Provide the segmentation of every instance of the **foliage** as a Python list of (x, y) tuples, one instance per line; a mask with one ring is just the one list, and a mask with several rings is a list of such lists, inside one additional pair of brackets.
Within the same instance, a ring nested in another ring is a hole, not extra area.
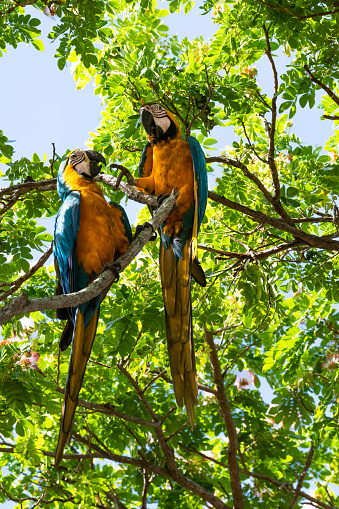
[[(339, 195), (338, 132), (336, 128), (324, 147), (306, 146), (292, 127), (297, 109), (319, 107), (325, 122), (339, 121), (339, 60), (337, 40), (339, 9), (337, 1), (247, 0), (205, 0), (200, 12), (213, 12), (215, 35), (208, 41), (167, 36), (166, 9), (159, 9), (154, 0), (82, 0), (16, 2), (6, 1), (0, 3), (1, 49), (27, 42), (42, 50), (38, 20), (25, 13), (25, 5), (33, 5), (56, 21), (49, 38), (59, 40), (56, 55), (60, 70), (71, 60), (78, 89), (93, 80), (105, 104), (101, 126), (88, 142), (91, 148), (102, 151), (110, 162), (121, 162), (135, 174), (146, 138), (138, 126), (140, 104), (158, 100), (179, 117), (184, 133), (196, 136), (205, 150), (210, 172), (218, 174), (199, 236), (201, 262), (209, 280), (206, 288), (192, 287), (194, 330), (200, 394), (195, 428), (188, 428), (185, 410), (175, 406), (166, 351), (163, 310), (157, 260), (158, 245), (151, 242), (123, 273), (102, 304), (101, 317), (76, 416), (73, 438), (59, 471), (52, 466), (68, 364), (68, 352), (58, 355), (58, 343), (63, 326), (52, 311), (31, 312), (29, 326), (19, 314), (3, 325), (0, 355), (0, 417), (1, 457), (0, 502), (13, 499), (19, 507), (146, 507), (146, 501), (162, 509), (194, 507), (240, 507), (297, 508), (310, 499), (315, 507), (339, 507), (339, 498), (332, 489), (338, 482), (339, 313), (338, 308), (338, 213), (334, 203)], [(53, 182), (60, 160), (41, 161), (37, 155), (14, 162), (11, 144), (0, 130), (0, 161), (7, 163), (6, 176), (12, 189), (1, 194), (0, 287), (8, 301), (24, 291), (30, 299), (54, 294), (55, 269), (43, 266), (16, 288), (15, 281), (29, 271), (33, 248), (43, 252), (51, 236), (35, 223), (37, 218), (54, 216), (60, 204)], [(257, 84), (255, 63), (264, 56), (272, 65), (272, 93), (269, 98)], [(215, 155), (213, 127), (233, 126), (238, 140)], [(274, 52), (279, 49), (291, 58), (287, 73), (277, 77)], [(168, 3), (170, 12), (183, 8), (189, 23), (192, 1), (174, 0)], [(124, 193), (105, 186), (107, 197), (123, 201)], [(243, 492), (230, 481), (238, 467)], [(39, 180), (51, 180), (51, 189), (38, 188)], [(137, 222), (147, 221), (148, 210), (143, 208)], [(235, 449), (237, 467), (230, 463), (230, 451)], [(324, 92), (318, 105), (316, 90)], [(273, 395), (268, 402), (267, 386)]]

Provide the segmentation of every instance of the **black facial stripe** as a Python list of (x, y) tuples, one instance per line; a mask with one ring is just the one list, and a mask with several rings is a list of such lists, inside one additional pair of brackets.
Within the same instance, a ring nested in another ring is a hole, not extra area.
[(79, 154), (75, 154), (75, 153), (71, 155), (71, 157), (72, 165), (75, 166), (83, 161), (85, 158), (84, 154), (80, 152)]
[(155, 117), (160, 118), (166, 116), (166, 111), (163, 107), (156, 105), (151, 105), (151, 109), (152, 113)]

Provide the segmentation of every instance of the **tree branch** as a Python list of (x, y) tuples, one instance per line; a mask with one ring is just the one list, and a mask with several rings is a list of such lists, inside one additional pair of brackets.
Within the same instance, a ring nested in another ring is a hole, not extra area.
[(41, 267), (42, 267), (52, 253), (53, 244), (52, 242), (48, 249), (34, 266), (30, 268), (30, 270), (22, 276), (15, 281), (7, 284), (12, 288), (4, 293), (0, 296), (0, 302), (5, 300), (11, 295), (27, 280)]
[(205, 64), (205, 71), (207, 83), (209, 91), (209, 96), (206, 101), (202, 109), (198, 111), (198, 113), (194, 115), (193, 116), (191, 121), (187, 127), (186, 126), (185, 135), (186, 139), (190, 134), (192, 126), (195, 121), (206, 109), (211, 100), (214, 88), (214, 87), (213, 83), (211, 86), (209, 79), (209, 77), (206, 66)]
[[(78, 401), (78, 405), (89, 410), (94, 411), (105, 414), (115, 416), (122, 420), (131, 422), (138, 425), (151, 428), (155, 428), (159, 425), (155, 422), (147, 421), (124, 413), (117, 410), (114, 406), (109, 403), (101, 404), (89, 402), (83, 399), (79, 398)], [(64, 390), (58, 387), (57, 387), (56, 391), (63, 395), (64, 395)]]
[(266, 6), (271, 8), (273, 9), (280, 10), (298, 18), (302, 20), (310, 18), (326, 16), (332, 14), (338, 13), (339, 9), (335, 9), (330, 11), (325, 11), (318, 13), (307, 15), (303, 15), (305, 16), (296, 13), (286, 8), (284, 8), (278, 5), (272, 5), (268, 3), (263, 0), (259, 0), (259, 2)]
[(314, 452), (314, 444), (312, 440), (311, 442), (311, 447), (308, 454), (305, 465), (302, 472), (297, 485), (293, 499), (288, 509), (293, 509), (300, 495), (301, 488), (308, 470), (311, 464)]
[[(328, 87), (313, 75), (308, 66), (305, 63), (304, 68), (308, 74), (312, 82), (313, 82), (320, 86), (339, 107), (339, 97)], [(327, 119), (329, 117), (323, 116)]]
[(239, 467), (237, 459), (238, 442), (237, 433), (226, 394), (219, 360), (213, 338), (213, 334), (206, 329), (206, 324), (204, 324), (205, 339), (210, 349), (209, 356), (217, 393), (216, 395), (219, 405), (220, 412), (225, 424), (229, 441), (227, 452), (228, 462), (233, 498), (233, 505), (234, 509), (243, 509), (244, 507)]
[[(88, 301), (103, 292), (107, 287), (111, 285), (115, 277), (111, 271), (107, 270), (100, 275), (96, 280), (83, 290), (71, 294), (56, 296), (49, 296), (37, 299), (28, 300), (27, 294), (22, 294), (1, 308), (0, 313), (0, 325), (17, 315), (24, 314), (36, 311), (43, 311), (49, 309), (55, 309), (65, 307), (72, 307)], [(115, 262), (120, 266), (119, 272), (124, 270), (141, 250), (152, 235), (165, 219), (172, 211), (178, 196), (178, 191), (175, 187), (170, 196), (162, 204), (149, 222), (151, 226), (144, 229), (135, 239), (131, 244), (127, 252)]]
[(295, 241), (284, 243), (278, 246), (273, 247), (269, 249), (257, 252), (250, 252), (244, 253), (225, 251), (212, 248), (206, 246), (198, 245), (198, 248), (217, 254), (230, 258), (236, 258), (242, 260), (250, 259), (254, 260), (263, 259), (267, 258), (267, 257), (278, 253), (284, 251), (289, 251), (295, 248), (299, 247), (304, 244), (300, 239), (296, 239)]
[[(264, 480), (273, 485), (279, 488), (279, 490), (284, 490), (288, 489), (288, 493), (295, 492), (294, 487), (290, 484), (285, 482), (281, 482), (265, 474), (262, 474), (250, 471), (246, 467), (240, 470), (241, 473), (259, 480)], [(228, 465), (213, 458), (191, 447), (184, 446), (183, 444), (179, 443), (179, 445), (182, 449), (186, 450), (190, 453), (193, 453), (198, 455), (209, 461), (210, 461), (228, 470), (229, 469)], [(311, 496), (307, 493), (300, 491), (300, 496), (324, 509), (334, 509), (334, 507), (327, 504)]]
[(212, 191), (208, 191), (208, 196), (209, 198), (230, 208), (238, 211), (250, 217), (258, 223), (269, 224), (275, 228), (282, 230), (289, 233), (313, 247), (335, 251), (339, 250), (339, 241), (328, 240), (328, 236), (318, 237), (314, 235), (308, 234), (297, 228), (291, 224), (288, 224), (281, 219), (268, 216), (260, 211), (256, 211), (245, 206), (232, 201)]
[(278, 207), (282, 209), (282, 215), (286, 220), (285, 214), (287, 214), (282, 207), (280, 203), (280, 184), (279, 180), (278, 171), (275, 162), (275, 131), (276, 127), (277, 105), (278, 83), (278, 76), (273, 57), (272, 58), (271, 48), (268, 31), (265, 25), (263, 25), (263, 29), (265, 34), (267, 48), (266, 53), (271, 64), (274, 80), (274, 94), (272, 100), (272, 116), (271, 125), (269, 133), (269, 143), (268, 162), (271, 172), (274, 190), (274, 198), (277, 202)]

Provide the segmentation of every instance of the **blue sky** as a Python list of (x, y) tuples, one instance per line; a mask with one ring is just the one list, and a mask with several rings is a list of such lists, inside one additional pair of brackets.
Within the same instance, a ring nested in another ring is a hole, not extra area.
[[(52, 153), (52, 141), (56, 144), (57, 153), (62, 154), (68, 149), (81, 148), (88, 139), (88, 133), (94, 131), (100, 124), (102, 104), (100, 98), (93, 93), (93, 84), (89, 84), (78, 92), (69, 67), (63, 71), (59, 71), (54, 54), (57, 46), (49, 41), (46, 37), (55, 21), (45, 16), (32, 7), (28, 7), (26, 11), (41, 19), (45, 50), (40, 52), (31, 47), (21, 43), (16, 50), (10, 47), (0, 60), (0, 97), (4, 98), (1, 107), (1, 121), (0, 128), (10, 140), (14, 140), (15, 158), (25, 156), (30, 158), (35, 151), (42, 158), (45, 152), (50, 159)], [(320, 121), (321, 110), (299, 109), (293, 120), (293, 130), (306, 144), (323, 146), (332, 131), (332, 123), (328, 121)], [(210, 15), (199, 16), (200, 12), (197, 4), (187, 18), (183, 13), (169, 15), (164, 21), (170, 28), (170, 34), (178, 34), (179, 38), (186, 36), (191, 39), (201, 35), (207, 40), (217, 28), (212, 22)], [(273, 84), (272, 73), (268, 59), (263, 58), (257, 65), (258, 71), (258, 81), (265, 93), (272, 96)], [(218, 149), (230, 144), (235, 139), (231, 127), (225, 129), (218, 127), (210, 134), (219, 140)], [(284, 72), (289, 62), (288, 58), (279, 53), (276, 63), (279, 73)], [(127, 208), (131, 221), (135, 222), (136, 216), (139, 206), (130, 202)], [(50, 219), (41, 221), (52, 234), (54, 221)], [(13, 502), (0, 504), (0, 509), (9, 509), (15, 506)], [(269, 398), (270, 394), (267, 386), (264, 392)], [(215, 177), (220, 171), (216, 165)], [(167, 6), (165, 1), (162, 6)]]

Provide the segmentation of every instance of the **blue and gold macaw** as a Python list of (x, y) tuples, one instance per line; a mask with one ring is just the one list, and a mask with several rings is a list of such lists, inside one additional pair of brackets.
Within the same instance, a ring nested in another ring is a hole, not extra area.
[[(131, 228), (124, 209), (114, 202), (107, 203), (100, 188), (93, 180), (105, 163), (104, 157), (98, 152), (87, 150), (74, 150), (60, 167), (57, 180), (57, 187), (62, 203), (56, 218), (53, 249), (58, 282), (56, 294), (68, 294), (83, 289), (98, 276), (105, 264), (110, 264), (127, 250), (131, 241)], [(57, 318), (68, 320), (60, 340), (60, 349), (64, 351), (72, 341), (72, 350), (66, 384), (59, 436), (54, 466), (59, 466), (66, 441), (70, 438), (74, 416), (84, 375), (96, 332), (101, 302), (109, 289), (109, 286), (102, 294), (78, 306), (57, 311)]]
[(176, 400), (180, 407), (185, 403), (189, 420), (193, 426), (195, 418), (194, 405), (198, 403), (197, 398), (198, 394), (193, 337), (191, 294), (191, 274), (201, 286), (206, 286), (205, 276), (197, 258), (197, 238), (207, 203), (208, 189), (207, 174), (205, 157), (200, 145), (196, 138), (189, 136), (187, 140), (183, 139), (179, 123), (172, 113), (159, 104), (147, 104), (140, 109), (142, 123), (149, 137), (149, 141), (144, 148), (139, 167), (139, 177), (136, 181), (136, 186), (145, 193), (158, 195), (158, 204), (177, 186), (180, 194), (177, 203), (177, 209), (168, 216), (160, 228), (161, 240), (159, 258), (160, 271), (165, 310), (166, 332), (171, 372)]

